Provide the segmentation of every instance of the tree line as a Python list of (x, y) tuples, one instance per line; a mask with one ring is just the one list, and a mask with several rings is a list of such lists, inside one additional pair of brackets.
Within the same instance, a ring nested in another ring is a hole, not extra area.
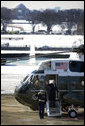
[[(84, 33), (84, 10), (80, 9), (76, 9), (64, 10), (59, 10), (57, 13), (55, 10), (49, 9), (47, 9), (43, 11), (32, 10), (34, 11), (29, 10), (29, 11), (24, 15), (23, 16), (25, 20), (33, 22), (32, 23), (33, 29), (33, 33), (36, 25), (36, 24), (41, 23), (42, 23), (42, 24), (47, 26), (47, 33), (49, 34), (52, 29), (52, 26), (57, 25), (55, 24), (60, 25), (62, 26), (63, 29), (63, 27), (62, 23), (65, 22), (69, 31), (71, 31), (71, 30), (73, 26), (73, 25), (77, 25), (77, 33), (82, 34)], [(16, 11), (12, 9), (7, 9), (9, 8), (2, 7), (1, 10), (1, 22), (3, 26), (3, 30), (6, 31), (7, 24), (12, 20), (15, 19), (17, 19), (16, 15)]]

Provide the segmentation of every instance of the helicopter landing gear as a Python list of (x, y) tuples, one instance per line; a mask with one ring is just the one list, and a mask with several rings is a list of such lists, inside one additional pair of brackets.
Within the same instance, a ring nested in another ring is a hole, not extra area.
[(74, 118), (78, 117), (77, 116), (77, 112), (74, 108), (73, 104), (72, 104), (69, 111), (68, 112), (69, 117)]
[(73, 118), (77, 117), (77, 112), (75, 110), (71, 110), (68, 112), (69, 116), (69, 117)]

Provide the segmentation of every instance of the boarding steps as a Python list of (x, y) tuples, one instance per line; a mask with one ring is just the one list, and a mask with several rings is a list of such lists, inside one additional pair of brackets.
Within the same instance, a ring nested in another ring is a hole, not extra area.
[(46, 107), (48, 117), (49, 116), (61, 116), (62, 112), (61, 114), (61, 104), (59, 100), (56, 100), (55, 103), (55, 107), (50, 106), (52, 107), (50, 107), (49, 101), (46, 102)]

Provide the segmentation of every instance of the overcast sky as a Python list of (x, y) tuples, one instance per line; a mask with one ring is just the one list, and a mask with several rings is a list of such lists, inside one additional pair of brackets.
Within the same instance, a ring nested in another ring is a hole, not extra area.
[(31, 10), (36, 9), (36, 10), (43, 9), (47, 9), (47, 8), (51, 9), (56, 7), (60, 7), (60, 9), (84, 9), (84, 1), (1, 1), (1, 7), (4, 7), (2, 6), (9, 8), (14, 8), (21, 3), (25, 5), (27, 8)]

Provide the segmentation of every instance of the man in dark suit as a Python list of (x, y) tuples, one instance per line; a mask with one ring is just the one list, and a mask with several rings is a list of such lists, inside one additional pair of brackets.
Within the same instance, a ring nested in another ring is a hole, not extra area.
[(48, 83), (46, 87), (47, 95), (48, 99), (50, 103), (50, 107), (55, 107), (56, 92), (57, 88), (53, 79), (51, 83), (51, 80), (49, 84)]

